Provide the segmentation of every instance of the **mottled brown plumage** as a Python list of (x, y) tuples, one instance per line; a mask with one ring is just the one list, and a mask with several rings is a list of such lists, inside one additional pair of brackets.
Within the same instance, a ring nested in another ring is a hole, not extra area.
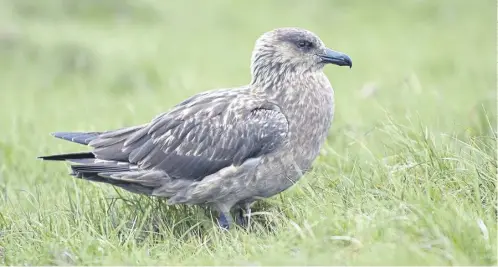
[(334, 114), (334, 95), (332, 87), (322, 70), (326, 63), (351, 66), (350, 57), (328, 49), (316, 35), (306, 30), (295, 28), (281, 28), (263, 34), (256, 42), (251, 61), (252, 82), (244, 87), (204, 92), (191, 97), (169, 111), (158, 116), (147, 124), (99, 133), (54, 133), (56, 137), (90, 146), (94, 149), (90, 152), (41, 157), (47, 160), (66, 160), (72, 163), (72, 175), (81, 178), (115, 185), (132, 192), (168, 198), (169, 204), (206, 204), (219, 210), (229, 225), (231, 221), (230, 210), (234, 207), (240, 207), (248, 210), (251, 203), (257, 199), (273, 196), (292, 186), (311, 166), (324, 142)]

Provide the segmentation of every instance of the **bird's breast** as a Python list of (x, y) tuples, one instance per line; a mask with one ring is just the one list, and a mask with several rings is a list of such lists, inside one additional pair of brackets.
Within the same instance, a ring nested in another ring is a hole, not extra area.
[[(280, 155), (276, 153), (270, 161), (278, 168), (291, 164), (296, 164), (293, 168), (286, 168), (291, 171), (296, 167), (304, 172), (309, 169), (311, 165), (318, 155), (321, 147), (325, 141), (334, 116), (334, 92), (327, 78), (323, 75), (309, 79), (300, 83), (292, 84), (284, 96), (278, 100), (282, 111), (285, 115), (289, 123), (289, 128), (288, 141)], [(292, 171), (286, 175), (285, 179), (299, 178), (303, 173)]]
[(288, 114), (288, 119), (290, 122), (290, 129), (289, 148), (297, 159), (298, 165), (303, 168), (308, 168), (316, 157), (327, 136), (334, 114), (334, 102), (332, 89), (330, 86), (329, 90), (326, 88), (317, 92), (311, 92), (304, 94), (302, 99), (298, 102), (297, 107)]
[(334, 114), (334, 94), (329, 82), (325, 76), (325, 80), (314, 80), (310, 82), (294, 85), (290, 87), (284, 97), (276, 100), (289, 123), (289, 130), (288, 139), (285, 145), (278, 152), (268, 156), (262, 160), (257, 172), (256, 179), (260, 185), (261, 191), (267, 196), (279, 193), (292, 185), (309, 169), (319, 153), (321, 147), (326, 139)]
[(281, 104), (289, 122), (289, 150), (295, 155), (298, 160), (298, 165), (302, 165), (302, 167), (308, 167), (318, 154), (321, 146), (324, 143), (334, 115), (334, 92), (326, 76), (322, 73), (302, 80), (291, 86)]

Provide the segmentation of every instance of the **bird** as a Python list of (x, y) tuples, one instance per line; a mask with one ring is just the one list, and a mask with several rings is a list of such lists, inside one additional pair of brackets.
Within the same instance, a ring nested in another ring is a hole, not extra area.
[(211, 90), (195, 94), (144, 124), (99, 132), (54, 132), (51, 136), (90, 147), (88, 151), (37, 157), (44, 160), (68, 162), (74, 177), (90, 181), (111, 184), (133, 193), (165, 198), (168, 205), (181, 204), (207, 206), (219, 212), (218, 226), (228, 230), (235, 225), (246, 226), (250, 223), (251, 207), (256, 201), (274, 196), (293, 186), (311, 167), (325, 141), (333, 120), (335, 104), (333, 87), (323, 71), (327, 64), (352, 67), (352, 60), (348, 55), (328, 48), (316, 34), (303, 28), (283, 27), (265, 32), (256, 39), (251, 56), (251, 80), (249, 84), (237, 87)]

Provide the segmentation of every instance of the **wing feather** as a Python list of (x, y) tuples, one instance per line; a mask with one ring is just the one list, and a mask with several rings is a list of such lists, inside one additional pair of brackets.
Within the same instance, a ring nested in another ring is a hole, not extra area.
[(236, 94), (232, 92), (221, 91), (210, 94), (201, 94), (175, 107), (169, 112), (159, 115), (148, 124), (119, 130), (115, 132), (107, 132), (90, 142), (90, 146), (94, 147), (95, 158), (107, 160), (122, 160), (126, 156), (126, 161), (143, 170), (151, 169), (166, 172), (172, 179), (180, 179), (199, 180), (230, 165), (240, 165), (248, 159), (261, 156), (272, 152), (285, 142), (288, 130), (288, 121), (277, 105), (249, 94)]

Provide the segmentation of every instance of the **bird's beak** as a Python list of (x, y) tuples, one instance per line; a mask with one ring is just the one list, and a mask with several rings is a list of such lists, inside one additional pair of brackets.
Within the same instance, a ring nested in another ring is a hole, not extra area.
[(343, 53), (332, 50), (326, 47), (322, 54), (317, 55), (321, 58), (322, 62), (322, 63), (329, 64), (333, 64), (341, 66), (347, 66), (352, 67), (352, 62), (351, 58), (347, 55)]

